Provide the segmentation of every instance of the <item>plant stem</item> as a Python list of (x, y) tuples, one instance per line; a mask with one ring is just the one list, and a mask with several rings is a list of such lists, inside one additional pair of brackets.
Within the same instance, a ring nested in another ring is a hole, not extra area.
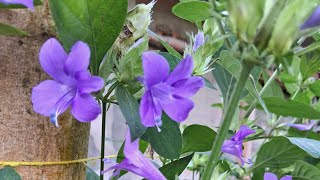
[[(106, 134), (105, 130), (106, 122), (107, 103), (103, 102), (102, 103), (102, 125), (101, 142), (101, 152), (100, 157), (101, 155), (100, 162), (100, 172), (104, 171), (104, 163), (103, 158), (104, 160), (105, 146), (105, 132)], [(100, 180), (103, 180), (104, 179), (104, 175), (102, 173), (100, 176)]]
[[(226, 34), (221, 21), (220, 20), (220, 19), (215, 16), (214, 16), (220, 32), (222, 36), (225, 36)], [(232, 47), (232, 46), (228, 38), (225, 38), (225, 44), (227, 47), (227, 48), (231, 49)], [(210, 0), (210, 1), (212, 5), (212, 9), (215, 13), (216, 9), (216, 1), (214, 0)]]
[[(274, 80), (278, 74), (282, 67), (281, 63), (279, 66), (279, 69), (275, 70), (271, 76), (265, 84), (259, 93), (260, 98), (261, 97), (270, 85)], [(255, 99), (246, 112), (243, 118), (243, 119), (248, 118), (257, 105), (259, 100)]]
[(219, 159), (222, 145), (229, 130), (235, 111), (239, 103), (241, 93), (249, 76), (250, 72), (254, 65), (250, 64), (249, 64), (244, 61), (242, 63), (242, 70), (241, 70), (239, 79), (238, 79), (229, 102), (228, 101), (227, 106), (224, 117), (222, 121), (217, 135), (214, 142), (209, 160), (201, 180), (210, 180), (211, 177), (214, 169)]

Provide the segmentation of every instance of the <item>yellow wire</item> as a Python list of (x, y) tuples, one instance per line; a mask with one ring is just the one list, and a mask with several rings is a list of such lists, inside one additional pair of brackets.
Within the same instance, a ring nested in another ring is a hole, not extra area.
[[(100, 159), (100, 157), (95, 157), (91, 158), (82, 159), (66, 161), (48, 162), (0, 162), (0, 166), (10, 166), (14, 167), (21, 166), (43, 166), (58, 165), (62, 165), (73, 164), (85, 162), (96, 160)], [(116, 155), (109, 155), (111, 156), (106, 156), (106, 158), (115, 158), (118, 156)]]

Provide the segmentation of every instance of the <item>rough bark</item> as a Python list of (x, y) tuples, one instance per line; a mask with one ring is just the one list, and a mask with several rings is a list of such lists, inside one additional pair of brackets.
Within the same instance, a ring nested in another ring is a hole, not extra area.
[[(48, 6), (45, 2), (45, 6), (37, 7), (35, 12), (24, 10), (8, 10), (0, 9), (0, 22), (11, 24), (22, 29), (31, 35), (27, 37), (6, 37), (0, 36), (0, 161), (62, 161), (86, 158), (87, 154), (89, 131), (89, 124), (79, 122), (72, 118), (68, 111), (59, 117), (60, 128), (56, 128), (53, 124), (50, 123), (48, 118), (37, 114), (33, 111), (30, 98), (32, 87), (49, 78), (43, 71), (39, 65), (38, 54), (40, 46), (50, 37), (54, 36), (53, 25)], [(23, 178), (35, 180), (40, 179), (85, 179), (85, 168), (84, 164), (73, 164), (69, 165), (37, 166), (20, 166), (16, 168)]]

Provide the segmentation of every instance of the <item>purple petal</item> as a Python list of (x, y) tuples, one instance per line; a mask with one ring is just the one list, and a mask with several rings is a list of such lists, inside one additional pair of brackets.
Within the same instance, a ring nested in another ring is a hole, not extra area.
[(87, 71), (80, 71), (75, 74), (75, 78), (77, 81), (78, 92), (81, 94), (88, 93), (96, 92), (103, 88), (104, 84), (104, 80), (101, 78), (97, 76), (91, 76), (91, 74)]
[(101, 109), (98, 103), (92, 95), (88, 94), (81, 94), (83, 95), (77, 94), (73, 101), (71, 105), (71, 112), (74, 117), (78, 120), (82, 122), (88, 122), (93, 120), (97, 118), (97, 116), (101, 113)]
[(264, 175), (264, 180), (278, 180), (277, 176), (275, 174), (268, 172), (267, 171)]
[(158, 100), (152, 97), (152, 95), (150, 90), (147, 90), (142, 97), (140, 104), (139, 112), (140, 114), (142, 124), (146, 127), (161, 126), (161, 119), (162, 111), (161, 106)]
[(86, 71), (88, 68), (90, 61), (90, 49), (86, 43), (79, 41), (74, 44), (66, 61), (64, 67), (65, 72), (69, 75), (74, 76), (76, 72), (81, 71)]
[(249, 127), (245, 125), (241, 125), (239, 129), (236, 133), (231, 139), (232, 140), (238, 141), (242, 141), (245, 137), (251, 134), (255, 133), (255, 131), (250, 129)]
[(202, 32), (198, 32), (198, 33), (195, 37), (195, 39), (193, 47), (193, 51), (196, 51), (199, 47), (203, 45), (205, 40), (204, 35), (204, 33)]
[(292, 176), (287, 175), (283, 177), (279, 180), (292, 180)]
[(46, 80), (41, 83), (33, 88), (32, 91), (32, 95), (31, 99), (33, 104), (33, 107), (36, 112), (41, 114), (45, 116), (50, 116), (51, 113), (58, 101), (66, 94), (70, 91), (70, 88), (56, 81), (52, 80)]
[(221, 151), (225, 153), (227, 153), (233, 155), (237, 157), (241, 160), (243, 166), (244, 162), (244, 161), (242, 157), (242, 142), (240, 141), (225, 140), (222, 146)]
[(315, 27), (320, 25), (320, 6), (318, 6), (309, 17), (301, 26), (300, 29), (303, 29), (301, 30), (305, 29)]
[(312, 120), (307, 124), (287, 124), (285, 125), (302, 131), (304, 131), (311, 130), (317, 123), (317, 121), (313, 120)]
[(169, 103), (161, 104), (161, 105), (163, 109), (169, 117), (178, 122), (181, 122), (187, 119), (188, 116), (190, 111), (193, 109), (194, 105), (192, 101), (184, 98), (182, 99), (173, 98)]
[(172, 84), (173, 89), (173, 93), (179, 97), (188, 98), (196, 94), (200, 88), (204, 87), (205, 84), (203, 78), (199, 77), (191, 77), (191, 78), (180, 80)]
[(170, 70), (169, 65), (165, 58), (158, 54), (150, 51), (146, 52), (144, 52), (142, 56), (143, 64), (144, 75), (144, 79), (146, 83), (147, 87), (151, 87), (153, 85), (163, 81), (168, 75)]
[(66, 75), (63, 68), (67, 58), (67, 55), (60, 43), (55, 39), (51, 38), (44, 43), (41, 48), (39, 56), (40, 60), (40, 63), (45, 72), (47, 72), (51, 77), (60, 82), (66, 83), (68, 82), (70, 78)]
[(23, 5), (32, 10), (34, 10), (33, 0), (0, 0), (0, 2), (1, 2), (5, 4), (19, 4)]
[(132, 141), (129, 127), (126, 136), (124, 148), (123, 152), (124, 152), (125, 157), (130, 160), (130, 162), (136, 166), (137, 167), (141, 167), (143, 166), (143, 162), (141, 162), (141, 155), (143, 156), (139, 149), (139, 139)]
[(153, 97), (158, 99), (160, 103), (168, 103), (173, 99), (172, 94), (172, 92), (173, 88), (166, 83), (159, 83), (153, 86), (152, 86), (150, 90)]
[(179, 62), (179, 63), (175, 68), (173, 71), (166, 80), (167, 83), (171, 85), (177, 81), (191, 77), (193, 70), (193, 68), (194, 66), (192, 57), (189, 55), (187, 55), (183, 60)]

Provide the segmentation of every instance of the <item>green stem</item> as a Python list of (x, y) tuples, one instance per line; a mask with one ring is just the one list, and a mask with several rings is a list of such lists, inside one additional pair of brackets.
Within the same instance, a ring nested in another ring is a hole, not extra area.
[(303, 49), (302, 50), (295, 53), (297, 56), (300, 56), (312, 51), (313, 51), (320, 48), (320, 42), (318, 42), (320, 41), (316, 42)]
[[(104, 160), (105, 146), (105, 137), (106, 131), (105, 133), (106, 120), (107, 104), (108, 103), (102, 102), (102, 125), (101, 142), (101, 151), (100, 158), (101, 156), (100, 163), (100, 171), (101, 173), (104, 169), (104, 163), (103, 158)], [(103, 180), (104, 179), (103, 174), (100, 175), (100, 180)]]
[(215, 167), (219, 159), (222, 145), (229, 130), (235, 111), (238, 106), (240, 100), (240, 96), (249, 76), (250, 72), (253, 67), (253, 65), (252, 64), (248, 64), (244, 61), (243, 61), (239, 79), (238, 79), (229, 102), (228, 101), (227, 106), (224, 117), (221, 123), (221, 126), (216, 137), (213, 145), (211, 154), (207, 165), (201, 180), (210, 180), (211, 177)]
[[(221, 21), (220, 20), (220, 19), (215, 16), (214, 16), (220, 32), (222, 36), (225, 36), (226, 34)], [(232, 48), (232, 46), (228, 38), (225, 38), (225, 42), (226, 46), (230, 49)], [(215, 13), (216, 9), (216, 4), (215, 0), (210, 0), (210, 1), (212, 5), (212, 9)]]
[[(259, 93), (260, 98), (261, 97), (270, 85), (274, 80), (278, 74), (280, 69), (281, 71), (282, 65), (280, 64), (278, 69), (274, 71), (270, 78), (268, 80), (263, 87)], [(255, 99), (246, 112), (243, 118), (244, 119), (248, 118), (257, 105), (259, 100)]]

